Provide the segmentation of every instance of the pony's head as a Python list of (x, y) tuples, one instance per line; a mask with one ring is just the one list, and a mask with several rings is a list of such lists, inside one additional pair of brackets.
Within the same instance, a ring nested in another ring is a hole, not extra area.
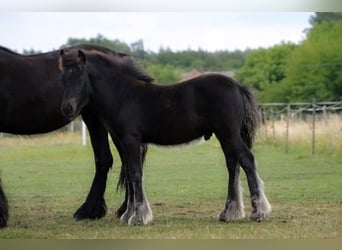
[(79, 115), (83, 107), (87, 104), (89, 99), (89, 95), (90, 81), (86, 71), (86, 54), (81, 50), (75, 50), (77, 49), (66, 52), (62, 49), (59, 53), (59, 67), (62, 73), (61, 77), (61, 81), (64, 87), (63, 97), (61, 105), (61, 111), (63, 115), (71, 120)]

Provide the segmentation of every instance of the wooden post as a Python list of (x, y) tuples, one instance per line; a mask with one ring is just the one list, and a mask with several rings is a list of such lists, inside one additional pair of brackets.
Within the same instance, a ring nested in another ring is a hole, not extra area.
[(267, 113), (266, 108), (263, 108), (262, 115), (263, 113), (263, 122), (264, 132), (265, 138), (267, 141), (268, 136), (267, 129)]
[(74, 133), (74, 125), (75, 121), (72, 121), (70, 124), (70, 132)]
[(275, 147), (276, 142), (275, 144), (275, 131), (274, 116), (274, 112), (272, 106), (271, 108), (271, 112), (270, 110), (271, 114), (272, 128), (272, 136), (273, 144)]
[(326, 111), (327, 108), (325, 104), (323, 107), (323, 118), (326, 126), (328, 123), (327, 110)]
[(313, 110), (312, 111), (312, 155), (315, 155), (315, 131), (316, 115), (316, 101), (317, 100), (313, 99), (312, 106)]
[(290, 120), (291, 110), (290, 104), (287, 104), (287, 114), (286, 127), (286, 131), (285, 146), (285, 153), (288, 153), (288, 149), (289, 135), (289, 124)]

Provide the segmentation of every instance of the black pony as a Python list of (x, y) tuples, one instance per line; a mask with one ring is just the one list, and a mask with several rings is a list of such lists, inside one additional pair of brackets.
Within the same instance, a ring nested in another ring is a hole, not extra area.
[(263, 191), (263, 183), (257, 174), (253, 155), (251, 149), (259, 119), (257, 106), (251, 93), (246, 87), (240, 85), (230, 78), (219, 74), (206, 74), (190, 80), (173, 85), (161, 86), (146, 83), (150, 78), (140, 70), (132, 66), (126, 58), (110, 57), (106, 55), (74, 49), (68, 52), (61, 50), (60, 55), (60, 64), (64, 89), (62, 110), (69, 111), (65, 114), (75, 118), (83, 107), (94, 109), (103, 123), (107, 128), (117, 148), (124, 166), (128, 180), (126, 184), (129, 192), (127, 211), (121, 216), (121, 220), (131, 225), (140, 224), (146, 224), (152, 221), (152, 212), (143, 189), (142, 172), (142, 161), (140, 145), (144, 143), (153, 143), (163, 145), (173, 145), (185, 143), (203, 136), (207, 141), (214, 132), (218, 139), (224, 153), (229, 174), (228, 192), (224, 210), (219, 214), (219, 221), (233, 221), (244, 217), (244, 206), (239, 181), (239, 170), (241, 166), (246, 173), (251, 197), (252, 211), (250, 216), (252, 220), (260, 221), (266, 218), (271, 211), (271, 207)]
[[(60, 80), (60, 74), (58, 60), (59, 51), (53, 51), (48, 53), (26, 56), (21, 55), (11, 51), (3, 47), (0, 47), (0, 132), (16, 134), (35, 134), (48, 132), (59, 128), (69, 123), (71, 118), (63, 115), (61, 108), (63, 90), (63, 85)], [(103, 197), (105, 191), (108, 169), (112, 167), (113, 161), (108, 142), (108, 134), (107, 129), (103, 126), (94, 110), (90, 107), (83, 109), (81, 115), (88, 128), (94, 153), (96, 171), (91, 188), (86, 200), (80, 208), (74, 213), (74, 218), (78, 220), (83, 219), (95, 219), (103, 217), (106, 212), (106, 205)], [(95, 53), (102, 53), (114, 58), (126, 58), (126, 60), (131, 61), (130, 57), (123, 54), (116, 53), (108, 49), (102, 47), (91, 45), (79, 45), (65, 49), (68, 51), (76, 48)], [(8, 218), (8, 203), (0, 184), (0, 227), (6, 227)], [(126, 208), (125, 201), (119, 211), (119, 216)], [(142, 148), (146, 151), (146, 146)], [(124, 179), (124, 175), (120, 178)]]

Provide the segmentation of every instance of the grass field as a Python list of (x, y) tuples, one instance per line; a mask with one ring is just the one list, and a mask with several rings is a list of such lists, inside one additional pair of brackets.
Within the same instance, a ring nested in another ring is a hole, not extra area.
[[(10, 206), (10, 218), (8, 228), (0, 230), (0, 239), (11, 238), (110, 238), (205, 239), (209, 238), (230, 239), (301, 239), (342, 238), (342, 148), (341, 143), (328, 150), (318, 150), (315, 156), (311, 155), (310, 145), (296, 141), (292, 146), (289, 154), (285, 154), (280, 142), (275, 146), (267, 140), (258, 139), (254, 151), (258, 164), (258, 170), (265, 183), (265, 190), (269, 200), (273, 207), (273, 211), (268, 220), (260, 223), (252, 222), (247, 219), (232, 223), (223, 223), (215, 219), (224, 206), (226, 192), (227, 174), (222, 153), (216, 138), (196, 146), (179, 149), (150, 147), (146, 161), (145, 174), (146, 191), (153, 210), (154, 220), (151, 225), (131, 227), (121, 223), (113, 214), (123, 199), (123, 194), (115, 191), (120, 162), (114, 149), (113, 153), (115, 158), (114, 168), (110, 171), (106, 194), (108, 213), (105, 218), (95, 221), (74, 221), (71, 216), (84, 200), (88, 192), (94, 172), (92, 151), (90, 146), (82, 147), (80, 135), (72, 134), (55, 133), (36, 137), (15, 137), (0, 139), (0, 169), (4, 188), (7, 194)], [(244, 173), (241, 173), (247, 215), (250, 209), (249, 196)], [(342, 132), (334, 137), (342, 142)]]

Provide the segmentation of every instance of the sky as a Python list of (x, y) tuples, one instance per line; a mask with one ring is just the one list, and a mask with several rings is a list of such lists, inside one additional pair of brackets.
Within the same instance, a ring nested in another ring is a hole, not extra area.
[(118, 39), (130, 44), (140, 39), (144, 41), (145, 50), (158, 52), (161, 47), (168, 48), (177, 51), (189, 49), (201, 49), (209, 51), (226, 50), (232, 51), (237, 49), (244, 50), (248, 48), (270, 47), (283, 41), (297, 43), (301, 42), (305, 37), (304, 29), (310, 27), (309, 19), (313, 12), (192, 12), (57, 12), (21, 12), (1, 11), (0, 16), (0, 45), (7, 47), (18, 52), (30, 49), (46, 52), (55, 49), (66, 43), (68, 38), (92, 38), (100, 34), (109, 39)]

